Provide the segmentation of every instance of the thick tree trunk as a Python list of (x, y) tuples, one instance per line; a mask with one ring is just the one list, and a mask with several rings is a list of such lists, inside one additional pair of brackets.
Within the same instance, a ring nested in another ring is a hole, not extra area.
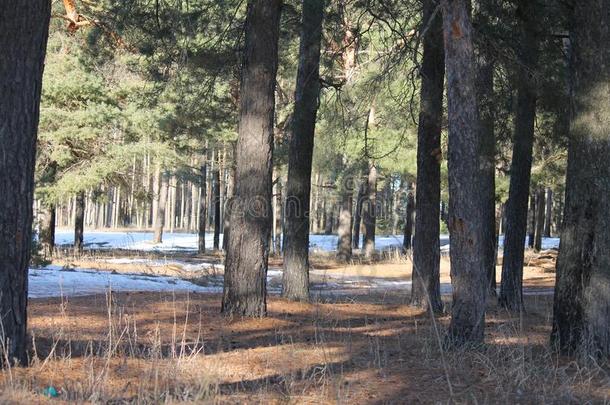
[(319, 76), (320, 52), (324, 6), (324, 0), (303, 0), (302, 26), (294, 110), (289, 151), (288, 177), (286, 187), (286, 203), (283, 245), (284, 249), (283, 282), (282, 296), (292, 300), (309, 300), (309, 215), (312, 165), (315, 126), (320, 90)]
[(207, 210), (207, 191), (206, 184), (207, 172), (207, 162), (203, 162), (200, 167), (200, 190), (199, 199), (198, 232), (198, 254), (205, 254), (205, 248), (206, 250), (205, 241), (206, 228)]
[(506, 228), (501, 287), (499, 299), (500, 304), (510, 309), (521, 310), (523, 305), (522, 294), (522, 283), (524, 252), (524, 242), (526, 234), (527, 216), (527, 204), (529, 192), (532, 160), (532, 151), (534, 135), (534, 124), (536, 109), (536, 85), (533, 72), (537, 65), (538, 53), (538, 28), (539, 20), (537, 16), (538, 3), (526, 0), (518, 0), (517, 5), (517, 13), (521, 19), (520, 40), (521, 47), (519, 57), (520, 63), (517, 81), (517, 107), (514, 132), (514, 141), (510, 175), (509, 197), (506, 206)]
[(160, 183), (158, 201), (156, 217), (154, 229), (153, 243), (157, 244), (162, 243), (164, 224), (165, 226), (166, 208), (169, 186), (169, 174), (163, 171), (160, 176)]
[(75, 254), (79, 254), (83, 252), (84, 226), (85, 198), (84, 192), (79, 192), (76, 196), (75, 200), (74, 221), (74, 250)]
[(346, 262), (350, 260), (352, 255), (352, 216), (353, 194), (353, 189), (348, 185), (344, 185), (345, 188), (342, 193), (342, 199), (339, 216), (338, 234), (337, 255), (338, 260)]
[(0, 154), (0, 219), (0, 310), (2, 316), (1, 338), (3, 342), (3, 354), (0, 364), (5, 365), (5, 360), (27, 365), (26, 347), (28, 270), (31, 251), (33, 191), (37, 133), (42, 77), (51, 6), (48, 0), (34, 0), (20, 4), (4, 0), (0, 6), (0, 47), (2, 54), (0, 58)]
[(483, 189), (484, 209), (484, 242), (485, 248), (484, 265), (486, 269), (489, 293), (495, 296), (496, 259), (497, 253), (495, 183), (495, 163), (496, 143), (494, 127), (495, 115), (493, 109), (495, 104), (493, 84), (494, 62), (485, 48), (479, 50), (478, 57), (477, 85), (481, 127), (480, 139), (481, 143), (481, 180)]
[(574, 3), (571, 34), (572, 46), (572, 110), (564, 218), (559, 255), (557, 265), (552, 340), (563, 353), (579, 353), (607, 360), (610, 355), (610, 233), (610, 151), (610, 127), (608, 123), (608, 107), (610, 103), (610, 29), (608, 19), (610, 0), (586, 0)]
[(544, 219), (545, 217), (544, 225), (544, 229), (543, 236), (549, 238), (547, 237), (551, 237), (552, 218), (553, 214), (553, 193), (551, 189), (547, 187), (546, 190), (546, 197), (545, 212)]
[[(442, 156), (440, 139), (443, 110), (444, 76), (445, 68), (444, 57), (442, 19), (440, 12), (431, 23), (429, 30), (423, 41), (424, 50), (421, 75), (420, 109), (418, 131), (417, 161), (415, 237), (413, 241), (413, 266), (411, 304), (425, 308), (429, 306), (435, 312), (441, 312), (443, 308), (440, 292), (440, 224), (439, 219), (441, 183), (440, 163)], [(425, 0), (424, 5), (424, 21), (428, 21), (436, 9), (436, 3), (431, 0)]]
[(276, 76), (278, 64), (278, 43), (281, 0), (249, 0), (246, 22), (246, 33), (240, 92), (239, 131), (236, 150), (235, 190), (230, 219), (231, 227), (226, 257), (222, 311), (228, 315), (261, 316), (266, 315), (266, 283), (271, 225), (272, 167), (275, 91)]
[(364, 257), (367, 259), (371, 259), (375, 252), (375, 235), (376, 231), (377, 201), (377, 169), (374, 163), (370, 163), (366, 187), (366, 199), (363, 203), (362, 211), (363, 209), (362, 219), (364, 226), (363, 245)]
[(485, 304), (487, 293), (487, 274), (484, 265), (485, 246), (483, 185), (480, 178), (480, 140), (479, 117), (476, 89), (476, 66), (473, 47), (473, 31), (469, 15), (467, 0), (442, 0), (447, 78), (448, 116), (449, 133), (448, 138), (449, 216), (451, 273), (453, 290), (452, 313), (448, 339), (452, 344), (479, 343), (483, 341), (485, 321)]
[(361, 182), (357, 196), (355, 209), (354, 212), (353, 228), (352, 245), (353, 249), (359, 249), (360, 243), (360, 231), (362, 219), (362, 212), (363, 202), (366, 197), (365, 192), (365, 181)]
[(415, 197), (413, 192), (412, 185), (409, 186), (406, 197), (405, 222), (403, 236), (403, 245), (402, 249), (404, 254), (405, 253), (412, 249), (412, 241), (414, 221), (415, 205)]
[(220, 184), (220, 173), (218, 165), (213, 172), (212, 176), (213, 178), (213, 196), (214, 218), (214, 225), (213, 246), (214, 250), (219, 250), (220, 248), (221, 217), (221, 207)]
[(541, 187), (537, 190), (536, 201), (536, 218), (535, 237), (534, 250), (538, 253), (542, 248), (542, 234), (544, 230), (544, 226), (545, 220), (544, 216), (545, 214), (545, 189)]

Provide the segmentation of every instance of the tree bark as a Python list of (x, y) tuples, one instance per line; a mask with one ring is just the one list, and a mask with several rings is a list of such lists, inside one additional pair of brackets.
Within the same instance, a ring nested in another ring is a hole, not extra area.
[(350, 261), (352, 254), (352, 215), (353, 195), (353, 191), (349, 184), (346, 184), (342, 193), (342, 199), (339, 216), (338, 234), (337, 255), (338, 260), (345, 262)]
[(220, 184), (220, 173), (218, 164), (212, 174), (213, 180), (213, 196), (214, 218), (214, 225), (213, 246), (214, 250), (220, 250), (220, 242), (221, 220), (221, 207)]
[(362, 210), (363, 202), (365, 198), (365, 182), (363, 181), (360, 185), (356, 201), (356, 206), (354, 212), (353, 228), (352, 245), (353, 249), (359, 249), (360, 243), (360, 232), (362, 217)]
[(533, 249), (534, 247), (535, 238), (536, 220), (536, 194), (531, 191), (529, 201), (529, 207), (527, 221), (527, 247)]
[(414, 220), (415, 206), (415, 198), (413, 192), (412, 185), (410, 185), (407, 191), (406, 200), (405, 223), (403, 236), (403, 253), (408, 252), (412, 247), (412, 240)]
[(206, 184), (207, 172), (207, 162), (203, 162), (200, 167), (200, 191), (199, 200), (198, 233), (198, 254), (205, 254), (205, 248), (206, 250), (205, 242), (206, 230), (207, 208), (207, 191)]
[(222, 312), (229, 315), (262, 316), (266, 315), (266, 284), (271, 226), (272, 164), (276, 74), (278, 65), (278, 43), (281, 0), (249, 0), (246, 21), (244, 57), (242, 69), (240, 96), (239, 127), (236, 154), (235, 190), (230, 219), (231, 227), (225, 265)]
[(295, 102), (289, 150), (288, 177), (286, 187), (286, 202), (283, 247), (284, 245), (283, 283), (282, 296), (292, 300), (309, 301), (309, 228), (311, 180), (315, 125), (320, 91), (319, 74), (321, 38), (325, 4), (323, 0), (302, 0), (302, 27), (299, 54), (299, 63), (295, 96)]
[(545, 216), (545, 189), (541, 187), (537, 190), (536, 201), (536, 219), (535, 236), (534, 251), (539, 252), (542, 248), (542, 234), (544, 230)]
[(47, 259), (52, 258), (55, 246), (55, 204), (42, 202), (40, 211), (39, 212), (39, 219), (40, 229), (39, 238), (43, 257)]
[(547, 237), (551, 237), (552, 218), (553, 214), (553, 193), (551, 189), (547, 187), (546, 190), (546, 197), (545, 212), (544, 219), (545, 217), (544, 226), (544, 231), (543, 236), (549, 238)]
[(610, 231), (610, 162), (610, 127), (608, 123), (608, 107), (610, 103), (610, 29), (608, 19), (610, 0), (587, 0), (574, 3), (571, 19), (571, 54), (572, 82), (570, 143), (568, 157), (564, 219), (558, 260), (554, 302), (552, 341), (563, 353), (578, 353), (607, 360), (610, 355)]
[(374, 163), (370, 163), (366, 187), (366, 199), (363, 203), (363, 210), (362, 219), (364, 226), (363, 245), (364, 257), (367, 259), (372, 259), (375, 252), (375, 235), (376, 231), (377, 201), (377, 169)]
[[(416, 196), (415, 237), (413, 241), (413, 266), (411, 304), (428, 309), (429, 303), (433, 312), (441, 312), (443, 308), (440, 291), (440, 223), (439, 219), (441, 183), (440, 162), (442, 158), (441, 143), (441, 127), (443, 110), (444, 77), (445, 69), (442, 18), (440, 14), (431, 21), (429, 30), (423, 41), (423, 57), (421, 75), (420, 109), (418, 130)], [(436, 7), (436, 3), (431, 0), (425, 0), (423, 21), (429, 21)]]
[(534, 137), (534, 124), (536, 109), (536, 84), (533, 73), (537, 66), (538, 54), (538, 33), (537, 2), (525, 0), (518, 0), (517, 5), (517, 14), (520, 19), (520, 38), (519, 63), (517, 83), (517, 108), (515, 120), (513, 152), (510, 173), (509, 197), (506, 206), (506, 228), (501, 287), (499, 299), (500, 304), (509, 309), (518, 310), (523, 309), (522, 290), (522, 283), (524, 252), (524, 242), (526, 234), (527, 216), (527, 204), (530, 186), (533, 141)]
[(153, 243), (157, 244), (162, 243), (163, 237), (163, 231), (165, 223), (166, 212), (166, 208), (169, 186), (169, 176), (167, 172), (162, 171), (160, 175), (160, 183), (158, 201), (156, 217), (154, 229)]
[(84, 223), (85, 201), (85, 197), (84, 192), (79, 192), (76, 196), (75, 200), (74, 223), (74, 250), (75, 254), (80, 255), (83, 251)]
[(484, 264), (485, 246), (484, 242), (483, 185), (480, 179), (480, 140), (479, 117), (476, 89), (476, 65), (474, 57), (472, 27), (470, 19), (467, 0), (442, 0), (445, 47), (445, 59), (447, 74), (448, 120), (449, 129), (448, 142), (449, 204), (450, 255), (452, 283), (453, 290), (452, 313), (448, 339), (452, 344), (479, 343), (483, 341), (485, 321), (485, 304), (487, 293), (487, 276)]
[(51, 6), (50, 2), (45, 0), (35, 0), (21, 4), (5, 1), (0, 4), (0, 48), (2, 52), (0, 59), (0, 154), (0, 189), (2, 196), (0, 200), (0, 289), (0, 312), (2, 316), (2, 339), (5, 353), (0, 361), (1, 366), (7, 362), (27, 365), (26, 347), (28, 272), (31, 249), (35, 158), (42, 78)]
[(493, 109), (495, 104), (493, 84), (494, 62), (485, 46), (481, 48), (478, 53), (477, 87), (481, 125), (480, 139), (481, 143), (481, 180), (483, 189), (484, 209), (484, 238), (483, 242), (485, 246), (484, 266), (486, 267), (489, 294), (495, 296), (496, 261), (497, 253), (496, 213), (495, 186), (495, 165), (496, 143), (494, 127), (495, 114)]

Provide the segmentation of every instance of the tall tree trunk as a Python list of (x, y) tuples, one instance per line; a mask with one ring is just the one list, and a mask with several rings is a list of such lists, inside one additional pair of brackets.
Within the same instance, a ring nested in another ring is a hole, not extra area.
[(221, 207), (220, 184), (220, 175), (219, 166), (218, 164), (213, 172), (213, 187), (214, 227), (213, 246), (214, 250), (220, 250), (220, 242), (221, 220)]
[[(235, 166), (231, 165), (227, 181), (227, 197), (225, 202), (225, 206), (223, 220), (223, 250), (227, 250), (228, 246), (230, 227), (230, 212), (233, 202), (234, 177), (235, 175)], [(232, 154), (235, 156), (235, 153)]]
[(542, 186), (537, 190), (536, 203), (536, 223), (535, 236), (534, 251), (539, 252), (542, 248), (542, 234), (544, 230), (544, 224), (545, 220), (544, 216), (545, 212), (545, 190)]
[(200, 191), (199, 195), (198, 238), (198, 254), (205, 254), (205, 242), (207, 210), (207, 191), (206, 187), (207, 169), (207, 161), (204, 161), (200, 167)]
[(289, 150), (288, 176), (286, 187), (286, 206), (294, 206), (299, 209), (285, 210), (283, 280), (282, 296), (294, 300), (309, 300), (309, 216), (312, 162), (315, 126), (320, 90), (319, 78), (320, 46), (325, 2), (321, 0), (303, 0), (302, 23), (297, 80), (295, 95), (295, 102)]
[(485, 45), (478, 53), (477, 85), (481, 127), (480, 139), (481, 145), (481, 179), (483, 191), (484, 207), (484, 238), (483, 242), (485, 246), (484, 265), (486, 269), (489, 293), (494, 296), (496, 295), (495, 287), (497, 247), (495, 187), (495, 163), (496, 143), (494, 127), (495, 115), (493, 109), (495, 104), (493, 84), (494, 62)]
[(74, 221), (74, 250), (77, 255), (83, 252), (84, 223), (85, 201), (85, 197), (84, 192), (79, 192), (76, 196), (75, 200)]
[(338, 232), (337, 255), (338, 260), (345, 262), (350, 261), (352, 254), (352, 223), (353, 187), (349, 184), (345, 184), (343, 187), (341, 204), (339, 216)]
[(354, 249), (358, 249), (360, 245), (360, 232), (362, 217), (362, 210), (364, 199), (366, 198), (365, 191), (366, 184), (363, 180), (359, 186), (354, 213), (353, 227), (352, 246)]
[(157, 244), (162, 243), (163, 237), (163, 231), (165, 223), (166, 215), (166, 207), (169, 188), (169, 174), (162, 170), (160, 177), (160, 183), (158, 201), (156, 217), (154, 229), (153, 243)]
[(26, 349), (28, 270), (31, 251), (33, 192), (37, 133), (43, 68), (50, 15), (51, 2), (44, 0), (36, 0), (18, 4), (6, 0), (0, 4), (0, 47), (2, 54), (0, 58), (0, 123), (0, 189), (2, 196), (0, 200), (0, 289), (0, 312), (2, 316), (2, 338), (4, 352), (0, 364), (6, 365), (5, 360), (27, 365)]
[(517, 83), (517, 108), (515, 120), (514, 139), (510, 176), (509, 196), (506, 207), (506, 217), (507, 225), (505, 237), (501, 287), (499, 299), (500, 304), (510, 309), (519, 310), (523, 308), (522, 291), (522, 283), (524, 252), (524, 242), (526, 234), (527, 214), (527, 204), (530, 185), (534, 131), (534, 124), (536, 109), (536, 83), (532, 72), (537, 68), (538, 50), (538, 1), (518, 0), (517, 5), (517, 13), (521, 20), (520, 35), (519, 65)]
[(415, 204), (415, 199), (411, 183), (407, 191), (406, 202), (405, 221), (403, 243), (403, 249), (402, 247), (404, 253), (408, 252), (412, 247), (412, 240), (414, 220)]
[(478, 343), (483, 341), (485, 321), (485, 304), (487, 292), (487, 276), (483, 258), (485, 254), (484, 235), (483, 194), (483, 185), (480, 179), (480, 140), (479, 117), (476, 89), (476, 66), (473, 48), (473, 32), (469, 14), (467, 0), (442, 0), (447, 78), (448, 113), (448, 128), (449, 218), (451, 271), (453, 292), (452, 315), (449, 331), (449, 339), (453, 344)]
[[(413, 243), (413, 266), (411, 304), (428, 309), (428, 303), (434, 312), (443, 311), (440, 291), (440, 225), (439, 218), (441, 182), (440, 171), (440, 163), (442, 156), (440, 139), (443, 110), (444, 74), (445, 72), (442, 19), (441, 15), (437, 15), (431, 22), (428, 32), (423, 41), (423, 57), (421, 75), (420, 109), (418, 129), (416, 197), (415, 237)], [(437, 4), (431, 0), (425, 0), (424, 5), (424, 22), (431, 19)]]
[(362, 220), (364, 224), (364, 228), (365, 232), (363, 236), (363, 243), (364, 257), (367, 259), (371, 259), (375, 252), (375, 235), (376, 231), (377, 201), (377, 169), (374, 163), (369, 163), (369, 170), (366, 188), (366, 200), (363, 205), (363, 211)]
[(274, 241), (274, 249), (276, 254), (281, 255), (282, 251), (281, 246), (281, 240), (284, 220), (283, 219), (283, 191), (281, 178), (279, 178), (276, 184), (276, 192), (275, 199), (276, 203), (275, 208), (275, 224), (274, 224), (276, 237)]
[(275, 92), (276, 75), (278, 64), (278, 43), (281, 0), (249, 0), (246, 22), (246, 33), (240, 92), (239, 131), (236, 150), (236, 166), (234, 202), (231, 211), (231, 227), (226, 258), (222, 310), (225, 314), (248, 316), (264, 316), (266, 312), (266, 278), (267, 274), (271, 221), (272, 167)]
[(557, 274), (554, 299), (554, 311), (552, 341), (565, 353), (580, 353), (604, 359), (610, 357), (610, 230), (610, 150), (610, 127), (608, 123), (608, 107), (610, 103), (610, 29), (608, 19), (610, 0), (586, 0), (574, 3), (571, 32), (572, 49), (571, 53), (572, 83), (570, 143), (569, 147), (564, 220), (557, 266)]
[(547, 237), (551, 237), (552, 218), (553, 214), (553, 193), (550, 187), (546, 187), (546, 197), (545, 212), (544, 219), (545, 217), (544, 226), (544, 231), (543, 236), (549, 238)]

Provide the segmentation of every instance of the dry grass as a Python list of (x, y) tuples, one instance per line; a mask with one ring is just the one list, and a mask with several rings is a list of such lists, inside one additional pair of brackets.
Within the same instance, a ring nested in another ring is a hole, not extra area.
[[(54, 402), (133, 403), (183, 402), (240, 403), (402, 403), (433, 402), (482, 403), (513, 402), (517, 403), (610, 402), (610, 384), (608, 364), (582, 364), (556, 355), (548, 349), (551, 297), (527, 297), (527, 313), (518, 318), (492, 305), (488, 311), (486, 345), (465, 350), (441, 352), (427, 315), (405, 304), (405, 295), (361, 295), (308, 304), (291, 303), (275, 297), (269, 299), (269, 317), (265, 319), (227, 319), (218, 314), (220, 296), (126, 293), (66, 299), (32, 300), (30, 307), (30, 328), (33, 342), (31, 367), (4, 370), (0, 382), (3, 402), (44, 402), (43, 389), (52, 385), (62, 392)], [(448, 317), (439, 317), (440, 330), (447, 325)]]

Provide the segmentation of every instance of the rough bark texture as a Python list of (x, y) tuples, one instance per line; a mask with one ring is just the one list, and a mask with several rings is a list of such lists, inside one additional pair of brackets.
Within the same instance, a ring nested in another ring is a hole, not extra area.
[(161, 172), (160, 177), (160, 182), (158, 200), (155, 224), (154, 228), (153, 243), (162, 243), (163, 231), (165, 222), (167, 201), (169, 186), (169, 176), (166, 172)]
[(348, 188), (342, 191), (342, 199), (339, 216), (337, 253), (337, 258), (341, 261), (350, 261), (352, 254), (352, 216), (353, 192), (351, 188)]
[(477, 87), (481, 125), (480, 124), (481, 156), (481, 178), (484, 203), (484, 240), (485, 248), (484, 265), (486, 269), (489, 293), (495, 296), (496, 261), (497, 251), (495, 175), (495, 147), (496, 143), (494, 127), (494, 93), (493, 86), (494, 62), (486, 49), (481, 49), (478, 53)]
[(610, 355), (610, 251), (610, 169), (610, 110), (610, 22), (608, 15), (610, 0), (588, 0), (574, 3), (571, 38), (572, 44), (572, 110), (564, 218), (557, 268), (552, 339), (564, 353), (579, 352), (605, 359)]
[[(445, 72), (443, 38), (442, 17), (439, 13), (432, 22), (423, 42), (423, 58), (421, 72), (421, 84), (420, 109), (418, 131), (417, 160), (415, 236), (413, 242), (413, 261), (414, 273), (411, 298), (412, 305), (427, 308), (429, 301), (434, 312), (441, 312), (443, 308), (440, 293), (440, 189), (441, 185), (440, 170), (440, 163), (442, 156), (440, 140), (443, 109), (444, 77)], [(433, 0), (425, 0), (423, 21), (429, 20), (437, 4)]]
[(221, 217), (221, 206), (220, 183), (220, 171), (218, 165), (212, 173), (213, 181), (213, 195), (214, 217), (214, 225), (213, 246), (214, 250), (219, 250), (220, 248)]
[(539, 188), (536, 193), (536, 216), (535, 235), (534, 250), (538, 253), (542, 248), (542, 234), (544, 230), (545, 214), (545, 192), (544, 188)]
[(207, 164), (205, 161), (200, 168), (200, 179), (201, 183), (200, 186), (199, 209), (198, 237), (198, 254), (204, 254), (206, 249), (205, 245), (205, 241), (207, 210), (207, 189), (206, 185), (207, 171)]
[(362, 219), (362, 211), (363, 201), (365, 198), (365, 182), (363, 181), (360, 186), (358, 191), (354, 213), (353, 228), (352, 242), (352, 246), (354, 249), (358, 249), (360, 245), (360, 231)]
[(366, 186), (366, 199), (363, 203), (363, 207), (362, 221), (364, 225), (363, 245), (364, 257), (368, 259), (372, 258), (375, 252), (376, 215), (377, 215), (376, 201), (377, 193), (377, 169), (374, 163), (370, 163), (369, 170)]
[(27, 364), (26, 346), (28, 271), (31, 250), (32, 214), (35, 156), (43, 66), (47, 38), (51, 3), (47, 0), (33, 0), (18, 4), (8, 1), (0, 3), (0, 95), (0, 164), (0, 256), (0, 312), (2, 316), (2, 328), (3, 354), (0, 364), (5, 364), (5, 360)]
[(447, 82), (449, 136), (448, 142), (449, 204), (449, 215), (451, 275), (453, 289), (452, 314), (448, 339), (452, 344), (479, 343), (483, 341), (484, 331), (485, 304), (487, 292), (487, 277), (483, 259), (485, 254), (482, 184), (480, 180), (480, 141), (479, 116), (475, 86), (476, 78), (476, 67), (473, 48), (472, 27), (468, 10), (468, 0), (442, 0)]
[(405, 223), (403, 233), (403, 253), (407, 252), (412, 249), (413, 227), (414, 223), (415, 203), (415, 199), (412, 187), (410, 185), (406, 196), (405, 219)]
[(246, 34), (241, 77), (238, 139), (236, 147), (236, 164), (234, 194), (230, 217), (231, 227), (226, 255), (222, 311), (228, 315), (261, 316), (266, 315), (266, 278), (268, 265), (269, 241), (271, 229), (272, 165), (276, 73), (278, 64), (278, 43), (281, 0), (249, 0), (246, 21)]
[[(286, 186), (286, 202), (283, 247), (284, 255), (282, 296), (289, 299), (304, 301), (309, 300), (309, 230), (311, 179), (315, 126), (320, 90), (319, 76), (320, 50), (324, 4), (324, 0), (303, 0), (302, 25), (294, 110), (289, 151), (288, 174)], [(332, 222), (332, 217), (326, 219)]]
[(517, 310), (522, 309), (522, 285), (524, 250), (524, 244), (526, 233), (528, 204), (532, 159), (532, 152), (534, 133), (534, 124), (536, 109), (536, 83), (533, 72), (537, 65), (538, 53), (538, 23), (537, 15), (538, 1), (520, 0), (517, 3), (517, 13), (521, 22), (520, 33), (519, 69), (517, 77), (517, 107), (515, 119), (514, 140), (510, 176), (509, 196), (506, 206), (506, 232), (505, 237), (501, 287), (499, 299), (500, 304), (510, 309)]
[(74, 221), (74, 250), (77, 255), (83, 252), (84, 227), (85, 201), (84, 192), (79, 192), (76, 196), (75, 200)]

